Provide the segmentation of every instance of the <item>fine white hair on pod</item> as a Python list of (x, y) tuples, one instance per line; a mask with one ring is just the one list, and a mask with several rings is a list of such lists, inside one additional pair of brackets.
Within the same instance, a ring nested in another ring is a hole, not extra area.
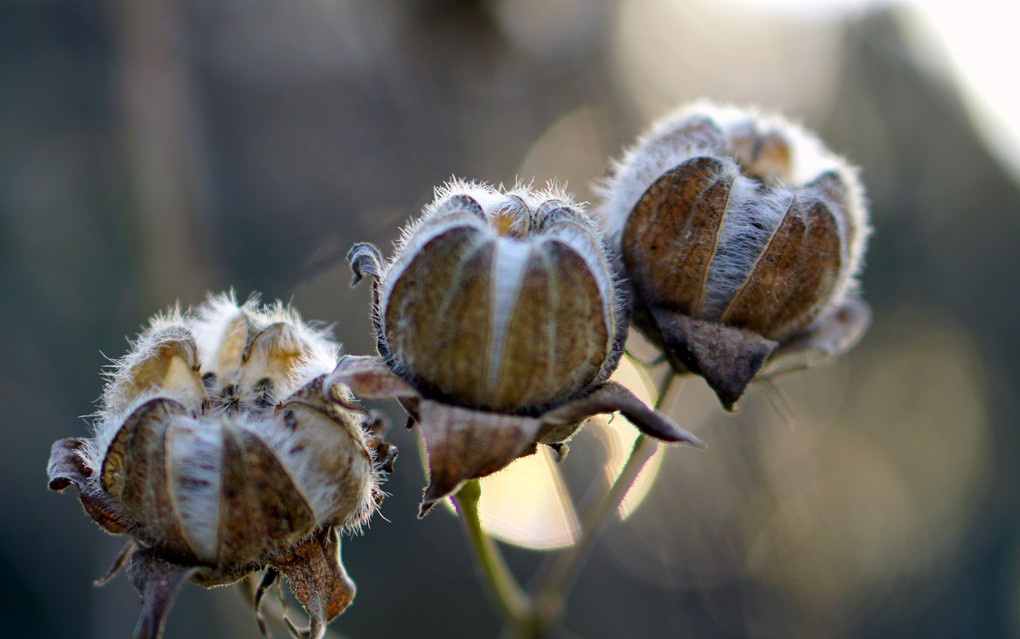
[(60, 491), (74, 485), (87, 514), (106, 531), (135, 538), (118, 559), (110, 576), (123, 566), (144, 601), (138, 635), (155, 638), (162, 633), (162, 620), (180, 587), (189, 579), (207, 588), (230, 584), (263, 568), (286, 576), (295, 597), (308, 614), (310, 627), (302, 636), (321, 637), (326, 624), (352, 602), (356, 589), (340, 560), (340, 534), (361, 531), (386, 496), (380, 487), (384, 473), (391, 472), (396, 449), (380, 438), (378, 421), (359, 405), (349, 386), (331, 377), (339, 365), (339, 346), (330, 338), (328, 328), (305, 322), (291, 306), (279, 302), (263, 306), (255, 295), (242, 304), (232, 292), (210, 296), (203, 305), (182, 312), (177, 306), (151, 320), (125, 355), (111, 364), (90, 438), (65, 438), (54, 443), (47, 468), (50, 489)]
[(657, 122), (628, 149), (619, 160), (612, 163), (610, 177), (594, 186), (602, 201), (597, 210), (604, 220), (611, 238), (616, 241), (634, 205), (651, 184), (663, 173), (694, 157), (709, 156), (716, 157), (725, 155), (726, 149), (722, 130), (709, 116), (692, 107), (685, 107), (665, 117)]
[(870, 230), (864, 193), (855, 168), (829, 149), (811, 132), (781, 116), (750, 109), (700, 102), (677, 109), (657, 122), (613, 164), (609, 175), (597, 188), (602, 200), (597, 209), (619, 259), (613, 263), (631, 287), (634, 325), (662, 349), (675, 372), (701, 374), (729, 409), (767, 363), (796, 354), (799, 362), (820, 362), (852, 347), (865, 331), (870, 315), (858, 295), (857, 279)]
[(705, 319), (718, 319), (738, 288), (744, 283), (754, 264), (765, 248), (782, 219), (789, 209), (794, 195), (790, 189), (766, 191), (755, 181), (743, 176), (735, 174), (731, 177), (732, 185), (722, 223), (718, 231), (717, 247), (706, 276), (705, 291), (700, 316)]
[(601, 201), (596, 211), (618, 251), (623, 229), (635, 205), (645, 192), (662, 174), (695, 157), (711, 157), (735, 163), (732, 190), (719, 235), (718, 246), (707, 277), (702, 318), (717, 318), (769, 240), (794, 198), (820, 200), (829, 208), (841, 230), (841, 263), (830, 305), (836, 305), (858, 290), (857, 280), (871, 230), (867, 214), (867, 204), (857, 168), (827, 148), (815, 134), (779, 114), (703, 100), (679, 108), (656, 121), (611, 167), (610, 176), (595, 186)]
[(166, 463), (167, 482), (173, 496), (172, 502), (185, 539), (198, 558), (207, 562), (215, 562), (219, 543), (218, 532), (221, 492), (222, 428), (221, 417), (214, 424), (192, 417), (184, 417), (176, 420), (167, 430), (166, 445), (167, 456)]
[[(393, 256), (381, 269), (377, 283), (376, 321), (380, 351), (394, 371), (408, 380), (434, 387), (437, 394), (455, 394), (471, 405), (497, 405), (524, 412), (562, 401), (608, 378), (618, 361), (623, 335), (619, 327), (623, 301), (607, 255), (607, 246), (599, 226), (571, 196), (553, 184), (541, 190), (519, 183), (508, 189), (455, 178), (435, 190), (435, 199), (404, 229)], [(509, 389), (507, 366), (534, 366), (549, 373), (563, 367), (566, 353), (556, 347), (571, 329), (600, 335), (592, 353), (577, 349), (577, 372), (578, 380), (559, 380), (570, 387), (559, 393), (535, 384), (522, 396), (543, 398), (530, 406), (525, 399), (510, 399), (517, 391)], [(446, 343), (452, 340), (477, 342), (480, 369), (468, 375), (442, 369), (447, 358), (429, 350), (429, 342)], [(586, 308), (593, 303), (597, 327), (582, 313), (567, 320), (568, 308)], [(473, 325), (456, 330), (450, 316), (453, 312), (469, 314)], [(417, 333), (422, 325), (433, 331), (426, 339)], [(582, 292), (581, 281), (589, 281), (592, 296)], [(585, 298), (571, 303), (566, 292)]]
[[(88, 468), (100, 469), (111, 443), (127, 416), (154, 398), (169, 398), (187, 408), (198, 421), (176, 423), (170, 431), (176, 442), (172, 461), (178, 469), (190, 468), (206, 478), (215, 466), (202, 450), (218, 450), (218, 418), (210, 412), (207, 421), (202, 413), (224, 409), (230, 405), (208, 397), (206, 392), (220, 393), (229, 386), (240, 408), (260, 411), (269, 385), (276, 400), (289, 396), (317, 377), (330, 373), (337, 363), (339, 347), (328, 334), (328, 329), (305, 323), (294, 309), (280, 302), (261, 307), (257, 295), (240, 304), (233, 291), (208, 297), (204, 304), (183, 312), (179, 305), (153, 317), (139, 336), (131, 341), (129, 352), (111, 364), (98, 411), (94, 414), (92, 438), (85, 441), (80, 453)], [(198, 511), (186, 510), (186, 532), (201, 526), (206, 513), (216, 507), (200, 489), (184, 497), (195, 503)], [(250, 418), (242, 411), (231, 418), (242, 421)], [(180, 460), (194, 456), (196, 464), (180, 464)], [(209, 541), (204, 534), (197, 534), (196, 539)], [(217, 380), (212, 387), (206, 377)], [(206, 485), (198, 480), (188, 485)], [(90, 479), (98, 483), (98, 473)]]

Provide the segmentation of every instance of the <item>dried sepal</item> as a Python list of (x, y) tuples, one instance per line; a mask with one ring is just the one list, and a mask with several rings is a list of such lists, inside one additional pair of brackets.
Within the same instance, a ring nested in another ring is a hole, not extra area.
[(760, 380), (768, 380), (785, 373), (814, 367), (830, 360), (844, 353), (857, 344), (871, 323), (871, 311), (869, 305), (857, 298), (849, 298), (842, 304), (829, 310), (815, 321), (813, 325), (801, 334), (794, 336), (777, 349), (767, 364), (756, 377)]
[(202, 569), (197, 566), (185, 566), (165, 560), (150, 548), (134, 550), (128, 558), (126, 569), (129, 579), (142, 598), (142, 609), (134, 633), (134, 639), (156, 639), (162, 635), (166, 617), (182, 586)]
[[(773, 356), (789, 355), (811, 330), (821, 330), (822, 318), (856, 298), (857, 280), (869, 230), (863, 192), (854, 170), (809, 133), (783, 119), (700, 103), (665, 118), (624, 155), (604, 187), (601, 213), (610, 228), (620, 255), (619, 263), (633, 290), (634, 324), (663, 349), (675, 370), (702, 375), (729, 409)], [(801, 358), (804, 365), (821, 362), (817, 356)], [(853, 346), (844, 338), (840, 351)], [(862, 331), (844, 331), (859, 337)]]
[(113, 534), (120, 534), (128, 529), (129, 524), (117, 510), (106, 493), (98, 488), (97, 482), (89, 481), (94, 472), (84, 461), (82, 451), (87, 444), (84, 440), (76, 438), (67, 438), (55, 442), (51, 448), (51, 453), (47, 468), (49, 490), (61, 492), (72, 485), (79, 490), (79, 499), (88, 515), (105, 530)]
[(424, 492), (418, 516), (424, 516), (436, 502), (453, 493), (467, 480), (488, 475), (501, 469), (527, 451), (531, 452), (542, 423), (537, 418), (478, 411), (424, 399), (418, 404), (416, 417), (425, 441), (429, 472), (429, 483)]
[(246, 569), (217, 570), (206, 566), (182, 563), (179, 557), (165, 553), (162, 549), (142, 546), (133, 541), (121, 553), (107, 575), (98, 585), (103, 585), (122, 568), (142, 599), (142, 609), (133, 634), (134, 639), (157, 639), (162, 635), (167, 615), (182, 587), (190, 581), (208, 588), (236, 583), (246, 575)]
[(253, 594), (252, 604), (258, 626), (261, 634), (265, 637), (269, 637), (268, 625), (262, 613), (262, 603), (266, 593), (277, 581), (279, 577), (279, 573), (273, 568), (269, 568), (264, 572), (263, 576)]
[(588, 393), (534, 417), (490, 412), (438, 402), (423, 396), (396, 374), (379, 358), (360, 356), (343, 356), (328, 381), (348, 386), (356, 394), (367, 399), (398, 398), (421, 428), (426, 447), (429, 479), (419, 510), (420, 518), (428, 513), (435, 503), (455, 492), (467, 480), (485, 476), (501, 469), (518, 457), (532, 453), (538, 443), (558, 448), (571, 437), (586, 419), (596, 414), (620, 411), (644, 433), (663, 441), (704, 446), (695, 436), (673, 423), (669, 418), (650, 408), (624, 387), (612, 381), (602, 384)]
[[(144, 599), (137, 636), (157, 637), (165, 614), (182, 582), (189, 580), (207, 587), (234, 582), (255, 571), (271, 568), (287, 576), (312, 618), (311, 636), (321, 636), (324, 626), (353, 599), (354, 587), (339, 561), (338, 530), (358, 531), (382, 502), (381, 475), (391, 468), (397, 450), (381, 439), (379, 421), (357, 403), (348, 388), (325, 380), (336, 364), (337, 348), (322, 331), (304, 324), (293, 310), (281, 305), (260, 308), (252, 301), (239, 306), (231, 296), (221, 296), (189, 314), (175, 311), (152, 322), (129, 355), (114, 364), (95, 423), (95, 438), (61, 440), (54, 444), (48, 469), (51, 490), (76, 486), (87, 513), (109, 532), (131, 534), (137, 547), (123, 555), (129, 575)], [(329, 590), (315, 595), (308, 589), (323, 586)]]
[(693, 434), (677, 425), (670, 419), (658, 411), (651, 408), (624, 386), (614, 381), (608, 381), (587, 395), (543, 414), (541, 418), (542, 428), (539, 442), (553, 446), (566, 440), (561, 434), (564, 425), (577, 424), (595, 414), (619, 412), (644, 434), (667, 443), (681, 443), (704, 448), (703, 442)]
[(119, 573), (133, 553), (138, 547), (136, 542), (132, 539), (123, 546), (121, 550), (115, 557), (105, 575), (94, 581), (94, 585), (98, 587), (104, 586), (108, 583)]
[(326, 625), (344, 611), (352, 602), (356, 593), (355, 585), (348, 575), (340, 559), (341, 542), (339, 532), (333, 527), (327, 527), (312, 537), (293, 547), (285, 554), (274, 558), (269, 564), (289, 581), (292, 593), (308, 614), (310, 621), (310, 629), (297, 631), (296, 635), (304, 639), (321, 639), (325, 633)]
[(353, 272), (352, 286), (356, 285), (367, 275), (377, 279), (382, 276), (384, 269), (384, 260), (376, 247), (367, 243), (357, 243), (348, 251), (347, 260)]
[(703, 377), (727, 409), (731, 409), (749, 384), (754, 379), (778, 344), (751, 331), (714, 322), (694, 319), (681, 314), (672, 314), (654, 308), (653, 315), (661, 342), (667, 354), (667, 359), (675, 370), (688, 371)]

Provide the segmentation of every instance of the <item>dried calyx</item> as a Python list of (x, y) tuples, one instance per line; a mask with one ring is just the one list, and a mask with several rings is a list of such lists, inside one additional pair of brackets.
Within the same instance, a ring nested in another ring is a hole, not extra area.
[(635, 325), (664, 351), (674, 370), (702, 375), (730, 409), (753, 379), (819, 363), (854, 346), (870, 322), (869, 308), (856, 296), (856, 281), (869, 231), (863, 192), (854, 170), (806, 131), (780, 118), (700, 103), (665, 118), (624, 155), (604, 187), (600, 212), (610, 229), (633, 295)]
[(135, 637), (157, 638), (161, 633), (165, 615), (181, 585), (189, 580), (207, 587), (233, 582), (265, 568), (267, 584), (282, 574), (311, 618), (311, 627), (302, 636), (321, 637), (327, 623), (349, 605), (356, 591), (340, 560), (340, 531), (360, 529), (381, 503), (380, 476), (397, 453), (375, 433), (378, 421), (356, 403), (348, 388), (326, 379), (336, 363), (338, 348), (324, 333), (303, 323), (294, 311), (279, 305), (259, 309), (255, 300), (239, 306), (231, 296), (220, 296), (187, 315), (177, 311), (155, 318), (127, 355), (113, 364), (91, 439), (65, 439), (54, 443), (48, 469), (50, 489), (59, 490), (75, 485), (87, 513), (108, 532), (133, 536), (120, 560), (144, 601)]
[(379, 358), (343, 358), (333, 377), (363, 397), (397, 397), (421, 426), (428, 454), (430, 477), (420, 514), (468, 479), (493, 473), (543, 443), (560, 447), (588, 416), (621, 410), (647, 433), (666, 441), (695, 442), (693, 437), (647, 407), (623, 387), (607, 381), (619, 361), (626, 332), (626, 319), (622, 300), (597, 227), (581, 207), (564, 194), (519, 187), (507, 192), (484, 185), (457, 181), (444, 186), (420, 218), (406, 229), (393, 258), (386, 264), (372, 245), (357, 244), (348, 255), (358, 281), (364, 274), (374, 277), (375, 325)]

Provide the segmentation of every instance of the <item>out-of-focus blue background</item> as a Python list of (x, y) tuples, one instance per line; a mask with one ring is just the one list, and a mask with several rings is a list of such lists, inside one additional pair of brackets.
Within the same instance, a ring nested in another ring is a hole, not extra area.
[[(876, 228), (862, 285), (875, 311), (874, 327), (857, 350), (831, 367), (779, 380), (778, 394), (756, 386), (734, 416), (715, 407), (699, 381), (687, 381), (671, 413), (710, 443), (707, 451), (669, 449), (648, 498), (626, 522), (612, 526), (570, 596), (566, 628), (583, 637), (1014, 637), (1020, 635), (1019, 456), (1020, 205), (1014, 132), (970, 91), (946, 39), (974, 24), (961, 18), (935, 33), (898, 5), (861, 4), (824, 11), (783, 4), (652, 0), (383, 0), (125, 0), (118, 2), (6, 0), (0, 4), (0, 387), (7, 398), (0, 417), (0, 636), (124, 638), (135, 624), (139, 600), (123, 576), (101, 590), (92, 587), (122, 543), (87, 520), (73, 496), (46, 493), (45, 465), (52, 440), (86, 434), (107, 356), (117, 357), (148, 316), (178, 300), (186, 306), (224, 288), (293, 301), (306, 318), (329, 322), (349, 353), (371, 353), (368, 288), (351, 289), (342, 256), (354, 240), (388, 244), (449, 175), (500, 182), (559, 179), (584, 200), (612, 157), (655, 117), (680, 102), (705, 96), (785, 110), (863, 168)], [(360, 589), (356, 602), (332, 627), (350, 637), (492, 637), (500, 628), (473, 573), (456, 520), (441, 510), (418, 522), (414, 516), (423, 481), (414, 436), (395, 426), (392, 437), (403, 451), (382, 512), (365, 535), (344, 542), (344, 561)], [(166, 637), (256, 637), (257, 629), (234, 592), (188, 586), (170, 617)], [(960, 16), (982, 16), (989, 34), (961, 46), (998, 45), (978, 69), (1016, 58), (1016, 43), (991, 34), (1011, 17), (978, 3), (960, 3)], [(599, 471), (582, 436), (563, 467), (579, 494)], [(542, 557), (534, 551), (509, 548), (512, 567), (526, 577)]]

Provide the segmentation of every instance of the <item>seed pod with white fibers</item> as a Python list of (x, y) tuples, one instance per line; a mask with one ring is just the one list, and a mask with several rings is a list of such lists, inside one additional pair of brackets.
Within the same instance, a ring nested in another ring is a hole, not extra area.
[(869, 309), (857, 296), (856, 282), (869, 230), (863, 192), (855, 171), (808, 132), (780, 118), (700, 103), (665, 118), (624, 155), (605, 185), (599, 211), (609, 227), (625, 273), (633, 289), (635, 325), (662, 348), (676, 371), (701, 374), (730, 409), (754, 377), (821, 362), (854, 346), (871, 319)]
[(257, 570), (266, 569), (268, 580), (282, 573), (311, 617), (311, 636), (320, 637), (326, 624), (352, 601), (355, 588), (339, 560), (339, 531), (360, 529), (381, 502), (380, 468), (390, 463), (395, 452), (372, 433), (368, 413), (358, 406), (347, 388), (325, 380), (336, 361), (338, 347), (321, 332), (303, 323), (295, 312), (280, 305), (260, 309), (254, 300), (242, 305), (223, 295), (191, 313), (157, 317), (110, 373), (91, 439), (68, 439), (55, 442), (49, 465), (50, 487), (58, 491), (75, 484), (87, 511), (106, 531), (133, 536), (127, 560), (128, 573), (143, 596), (143, 612), (136, 630), (137, 637), (157, 637), (176, 590), (188, 579), (207, 586), (234, 582)]

